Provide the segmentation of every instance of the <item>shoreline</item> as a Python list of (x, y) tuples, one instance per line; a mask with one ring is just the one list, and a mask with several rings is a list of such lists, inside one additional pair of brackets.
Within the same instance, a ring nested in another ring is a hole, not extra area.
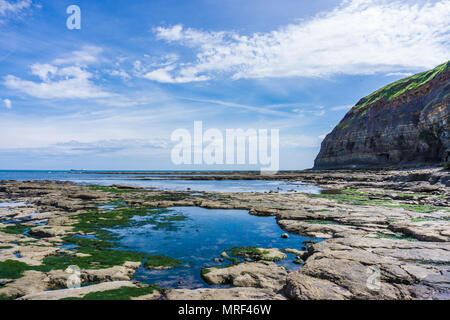
[[(269, 299), (429, 299), (449, 298), (450, 265), (450, 194), (448, 173), (437, 168), (410, 171), (362, 172), (336, 171), (313, 172), (313, 175), (302, 173), (302, 179), (309, 178), (307, 182), (326, 187), (334, 192), (316, 195), (300, 193), (286, 193), (204, 192), (148, 190), (123, 186), (95, 188), (66, 182), (38, 181), (31, 182), (3, 181), (0, 185), (0, 202), (28, 202), (27, 206), (1, 210), (0, 221), (4, 222), (38, 211), (48, 220), (45, 226), (30, 226), (30, 232), (36, 239), (23, 234), (6, 233), (2, 231), (8, 226), (0, 225), (0, 246), (13, 246), (0, 252), (0, 263), (10, 260), (34, 263), (37, 267), (47, 258), (63, 253), (54, 243), (64, 243), (64, 237), (81, 232), (75, 230), (86, 213), (101, 204), (122, 201), (134, 209), (151, 207), (160, 208), (183, 206), (223, 209), (245, 209), (252, 215), (275, 216), (281, 230), (327, 240), (309, 245), (301, 255), (305, 265), (296, 272), (288, 272), (274, 283), (270, 278), (270, 274), (281, 274), (276, 266), (258, 261), (241, 263), (232, 268), (212, 271), (212, 281), (220, 282), (224, 278), (231, 279), (235, 289), (190, 289), (155, 290), (141, 298), (190, 299), (236, 298), (236, 291), (242, 292), (237, 298), (250, 299), (265, 297)], [(8, 294), (16, 298), (38, 297), (43, 300), (51, 294), (41, 279), (46, 276), (53, 285), (60, 283), (64, 274), (60, 268), (45, 271), (25, 270), (20, 278), (7, 280), (0, 288), (0, 295)], [(140, 261), (126, 261), (117, 265), (96, 269), (82, 269), (84, 279), (99, 279), (101, 290), (114, 290), (117, 281), (128, 281), (126, 285), (136, 288), (141, 285), (130, 281)], [(380, 270), (382, 286), (378, 291), (367, 288), (368, 266)], [(259, 281), (253, 282), (239, 278), (242, 272), (255, 275)], [(21, 257), (13, 255), (19, 250)], [(23, 287), (31, 281), (33, 286)], [(112, 272), (121, 276), (114, 278)]]

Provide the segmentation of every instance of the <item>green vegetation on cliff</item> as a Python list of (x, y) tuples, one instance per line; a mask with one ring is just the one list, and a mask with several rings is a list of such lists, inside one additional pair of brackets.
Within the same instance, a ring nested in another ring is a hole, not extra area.
[(421, 86), (430, 81), (440, 74), (448, 70), (450, 66), (450, 61), (442, 64), (431, 70), (419, 73), (409, 77), (399, 80), (388, 85), (376, 91), (362, 99), (353, 109), (360, 110), (382, 99), (388, 101), (393, 99), (410, 90), (416, 89)]

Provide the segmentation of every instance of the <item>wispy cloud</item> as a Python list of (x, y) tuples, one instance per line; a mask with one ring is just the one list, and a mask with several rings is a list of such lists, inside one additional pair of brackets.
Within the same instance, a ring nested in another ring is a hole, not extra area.
[(7, 109), (11, 109), (12, 107), (12, 103), (10, 99), (4, 99), (3, 101), (5, 106)]
[(99, 58), (103, 50), (102, 48), (95, 46), (90, 45), (86, 45), (82, 47), (82, 49), (71, 52), (63, 57), (55, 59), (53, 63), (57, 65), (69, 64), (82, 65), (91, 64), (99, 61)]
[(90, 142), (82, 142), (74, 140), (66, 142), (61, 142), (43, 147), (30, 147), (2, 148), (1, 150), (3, 154), (11, 153), (12, 154), (30, 154), (44, 156), (62, 156), (91, 155), (98, 155), (125, 154), (131, 152), (134, 154), (150, 154), (163, 152), (167, 152), (170, 145), (170, 140), (160, 139), (147, 140), (143, 139), (118, 139), (114, 140), (101, 140)]
[(344, 0), (340, 6), (330, 12), (320, 14), (308, 20), (286, 26), (272, 32), (243, 35), (231, 31), (211, 32), (187, 28), (180, 25), (153, 28), (157, 39), (179, 44), (194, 49), (196, 56), (196, 61), (183, 61), (171, 64), (170, 66), (149, 71), (146, 78), (161, 82), (182, 82), (207, 80), (223, 73), (228, 74), (232, 79), (300, 76), (305, 77), (326, 77), (338, 74), (361, 75), (400, 72), (432, 67), (448, 59), (448, 44), (450, 40), (450, 0), (445, 0), (420, 4), (416, 1), (358, 0)]
[(350, 105), (341, 105), (343, 106), (339, 106), (331, 107), (330, 110), (335, 111), (349, 110), (354, 106)]
[(181, 99), (197, 102), (203, 103), (211, 105), (218, 105), (231, 108), (236, 108), (253, 112), (260, 114), (275, 115), (277, 116), (292, 117), (292, 113), (274, 110), (268, 108), (262, 107), (253, 106), (241, 104), (225, 101), (209, 99), (193, 98), (183, 98)]
[(38, 77), (39, 81), (26, 80), (12, 75), (8, 75), (4, 77), (4, 85), (9, 88), (19, 91), (36, 98), (45, 99), (87, 99), (110, 98), (115, 95), (106, 91), (93, 82), (93, 74), (87, 70), (87, 65), (97, 62), (103, 49), (93, 46), (85, 46), (80, 50), (74, 51), (61, 58), (56, 59), (50, 63), (36, 63), (30, 66), (31, 74)]
[(210, 79), (210, 77), (202, 75), (197, 77), (195, 69), (187, 69), (189, 68), (184, 69), (179, 72), (179, 76), (173, 77), (170, 72), (175, 69), (175, 65), (171, 65), (166, 67), (147, 72), (142, 77), (147, 79), (152, 80), (163, 83), (184, 83), (201, 81), (205, 81)]
[(25, 9), (29, 8), (31, 6), (32, 2), (31, 0), (24, 0), (13, 2), (5, 0), (0, 0), (0, 16), (5, 16), (8, 14), (15, 14), (19, 13)]
[(388, 76), (403, 77), (407, 77), (413, 75), (413, 73), (409, 72), (391, 72), (393, 73), (389, 73), (385, 75)]
[(44, 99), (53, 99), (57, 98), (72, 99), (104, 98), (113, 96), (91, 82), (92, 74), (84, 69), (80, 67), (75, 66), (60, 68), (53, 67), (49, 68), (49, 65), (36, 64), (32, 66), (32, 73), (39, 76), (41, 81), (37, 82), (28, 80), (24, 80), (12, 75), (5, 76), (4, 83), (8, 88), (20, 91), (34, 97)]

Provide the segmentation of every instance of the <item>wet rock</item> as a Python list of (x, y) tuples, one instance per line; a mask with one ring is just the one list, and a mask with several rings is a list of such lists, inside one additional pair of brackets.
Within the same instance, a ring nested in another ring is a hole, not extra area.
[[(218, 269), (205, 273), (205, 277), (217, 274), (214, 281), (243, 286), (231, 289), (208, 289), (173, 291), (186, 300), (190, 294), (204, 300), (222, 296), (231, 299), (274, 299), (278, 297), (274, 290), (280, 290), (286, 284), (284, 291), (287, 297), (295, 299), (442, 299), (449, 296), (449, 238), (448, 227), (450, 200), (448, 188), (450, 181), (448, 173), (436, 167), (428, 169), (372, 171), (311, 171), (279, 173), (283, 179), (301, 180), (341, 191), (322, 196), (318, 195), (271, 193), (204, 193), (200, 196), (187, 195), (183, 200), (151, 201), (151, 199), (168, 198), (168, 193), (155, 190), (121, 193), (100, 192), (104, 197), (90, 200), (70, 196), (75, 194), (92, 193), (86, 187), (70, 183), (5, 181), (0, 186), (0, 201), (27, 203), (15, 208), (0, 208), (0, 222), (26, 217), (31, 213), (39, 211), (48, 221), (48, 228), (27, 224), (34, 238), (27, 235), (2, 232), (8, 225), (0, 223), (0, 245), (9, 249), (0, 249), (0, 261), (7, 259), (25, 261), (31, 265), (40, 265), (44, 256), (57, 252), (62, 237), (71, 233), (75, 221), (71, 215), (81, 214), (101, 203), (121, 201), (138, 206), (155, 206), (200, 205), (216, 208), (247, 209), (251, 214), (275, 216), (281, 228), (287, 232), (328, 239), (319, 243), (310, 243), (303, 254), (290, 251), (305, 262), (303, 267), (292, 273), (265, 265), (253, 267), (250, 262), (222, 269), (223, 275)], [(37, 293), (50, 289), (58, 289), (65, 285), (67, 275), (63, 270), (46, 273), (26, 270), (21, 279), (9, 279), (0, 291), (8, 296), (20, 296)], [(82, 271), (82, 277), (87, 281), (111, 282), (130, 279), (140, 262), (100, 271)], [(380, 270), (381, 290), (373, 290), (367, 287), (371, 266)], [(338, 198), (349, 189), (354, 193), (366, 195), (361, 202)], [(146, 299), (164, 298), (159, 292), (138, 298)], [(379, 237), (411, 237), (419, 241), (383, 238)], [(419, 194), (412, 192), (415, 187), (424, 192)], [(231, 275), (224, 270), (231, 269)], [(18, 250), (20, 257), (14, 255)]]
[(264, 261), (260, 262), (246, 262), (224, 268), (206, 268), (207, 272), (202, 275), (206, 282), (212, 284), (226, 284), (239, 287), (250, 287), (272, 289), (270, 290), (278, 291), (285, 285), (287, 272), (285, 269), (272, 262)]
[(65, 251), (56, 247), (42, 246), (30, 244), (25, 246), (15, 245), (11, 247), (13, 248), (2, 250), (0, 253), (0, 261), (13, 260), (22, 262), (28, 265), (34, 266), (41, 265), (45, 257), (59, 253)]
[[(450, 263), (450, 243), (443, 245), (438, 243), (416, 242), (397, 240), (373, 239), (353, 237), (328, 240), (312, 245), (312, 253), (302, 268), (288, 275), (285, 292), (288, 297), (295, 299), (414, 299), (426, 299), (430, 297), (430, 292), (442, 292), (448, 290), (450, 281), (449, 274), (442, 271), (449, 269), (444, 265)], [(422, 288), (419, 295), (418, 287)]]
[(66, 298), (80, 298), (84, 296), (89, 293), (96, 292), (106, 291), (118, 289), (124, 287), (136, 287), (135, 283), (128, 281), (115, 281), (111, 282), (107, 282), (86, 286), (78, 288), (47, 291), (39, 292), (23, 296), (18, 300), (58, 300)]
[(423, 221), (403, 221), (399, 222), (391, 223), (391, 230), (397, 232), (401, 232), (414, 238), (423, 241), (446, 242), (450, 242), (450, 221), (444, 220), (425, 220)]
[(164, 298), (168, 300), (287, 300), (284, 296), (280, 295), (269, 289), (261, 289), (249, 287), (239, 287), (241, 288), (219, 289), (197, 289), (193, 290), (185, 289), (176, 289), (170, 290), (165, 293)]
[(72, 230), (72, 227), (71, 227), (45, 225), (43, 226), (38, 226), (31, 229), (30, 229), (29, 233), (34, 236), (42, 238), (54, 237), (64, 235), (68, 233), (68, 232)]
[(283, 250), (287, 253), (289, 253), (294, 254), (299, 257), (302, 257), (305, 253), (305, 251), (301, 251), (296, 249), (291, 248), (287, 248)]
[(276, 248), (255, 248), (257, 249), (261, 252), (262, 252), (261, 260), (274, 261), (276, 261), (284, 259), (287, 257), (285, 253), (283, 253), (280, 249)]

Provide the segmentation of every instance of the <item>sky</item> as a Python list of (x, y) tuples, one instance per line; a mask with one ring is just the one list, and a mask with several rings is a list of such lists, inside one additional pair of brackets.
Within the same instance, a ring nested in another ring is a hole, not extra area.
[[(450, 0), (429, 1), (423, 0), (307, 0), (189, 0), (106, 0), (102, 1), (48, 0), (0, 0), (0, 169), (59, 170), (84, 168), (94, 170), (165, 170), (254, 169), (252, 165), (231, 166), (175, 165), (171, 160), (171, 133), (180, 128), (193, 131), (194, 121), (202, 121), (204, 129), (278, 129), (280, 134), (280, 169), (303, 169), (311, 167), (324, 138), (358, 100), (389, 83), (448, 61), (450, 54)], [(70, 5), (78, 5), (81, 15), (81, 29), (69, 29), (66, 22), (70, 15), (66, 11)]]

